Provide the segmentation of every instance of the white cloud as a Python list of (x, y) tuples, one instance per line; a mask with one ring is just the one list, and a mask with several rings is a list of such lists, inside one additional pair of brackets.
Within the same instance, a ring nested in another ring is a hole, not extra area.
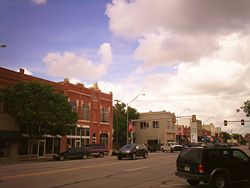
[(138, 40), (139, 45), (135, 52), (136, 59), (143, 60), (147, 67), (152, 67), (164, 64), (172, 65), (173, 63), (177, 64), (181, 62), (199, 61), (199, 59), (210, 56), (217, 52), (218, 48), (218, 41), (222, 36), (229, 35), (233, 33), (239, 33), (243, 35), (248, 35), (250, 26), (250, 13), (248, 9), (250, 6), (250, 2), (246, 0), (239, 1), (240, 3), (233, 0), (224, 0), (214, 3), (210, 1), (200, 1), (192, 0), (188, 1), (178, 0), (173, 1), (159, 0), (152, 1), (150, 0), (136, 0), (132, 1), (120, 0), (114, 0), (107, 6), (106, 13), (110, 20), (109, 23), (110, 30), (123, 37)]
[(103, 62), (108, 64), (112, 62), (112, 52), (111, 45), (108, 43), (103, 43), (100, 47), (99, 54), (102, 55), (102, 60)]
[(112, 59), (112, 52), (111, 47), (108, 43), (104, 43), (100, 48), (99, 52), (102, 56), (102, 60), (104, 60), (104, 62), (98, 64), (93, 62), (85, 56), (76, 54), (71, 52), (65, 52), (64, 54), (58, 53), (49, 53), (43, 60), (44, 62), (47, 66), (49, 75), (53, 76), (66, 77), (73, 78), (81, 80), (95, 80), (99, 79), (106, 74), (107, 69)]
[(39, 5), (48, 3), (47, 2), (47, 0), (32, 0), (33, 3)]
[[(235, 109), (240, 107), (244, 101), (249, 100), (250, 78), (248, 74), (250, 70), (250, 36), (249, 32), (250, 26), (250, 1), (246, 0), (237, 1), (231, 0), (222, 0), (214, 2), (207, 0), (202, 1), (192, 0), (187, 1), (179, 0), (134, 0), (130, 1), (126, 0), (114, 0), (107, 5), (106, 14), (109, 18), (109, 27), (112, 32), (120, 37), (134, 41), (138, 44), (134, 51), (134, 56), (136, 60), (142, 61), (144, 65), (139, 67), (122, 81), (117, 96), (126, 101), (134, 97), (136, 93), (145, 92), (146, 96), (142, 99), (134, 100), (133, 106), (138, 107), (139, 111), (150, 111), (169, 110), (178, 114), (186, 108), (191, 108), (190, 114), (195, 114), (203, 121), (212, 116), (216, 126), (223, 126), (223, 120), (226, 119), (232, 120), (239, 119), (245, 114), (236, 114)], [(231, 128), (235, 126), (231, 124)]]

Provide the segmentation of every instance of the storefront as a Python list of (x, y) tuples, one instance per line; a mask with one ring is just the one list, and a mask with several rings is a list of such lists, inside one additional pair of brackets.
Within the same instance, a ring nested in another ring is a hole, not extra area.
[(0, 133), (0, 159), (9, 159), (13, 160), (17, 159), (18, 147), (18, 142), (22, 137), (21, 133), (17, 131), (5, 131), (1, 130)]

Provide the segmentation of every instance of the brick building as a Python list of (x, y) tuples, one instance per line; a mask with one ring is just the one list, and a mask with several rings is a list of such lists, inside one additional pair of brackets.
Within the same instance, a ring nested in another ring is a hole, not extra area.
[[(93, 84), (93, 87), (87, 89), (82, 83), (74, 84), (70, 83), (68, 79), (66, 79), (62, 82), (54, 82), (28, 75), (24, 74), (24, 68), (17, 72), (6, 69), (0, 67), (0, 89), (13, 85), (19, 81), (29, 82), (32, 81), (36, 81), (50, 85), (58, 92), (62, 93), (68, 97), (68, 101), (72, 105), (72, 109), (77, 112), (79, 118), (74, 129), (73, 127), (70, 135), (63, 136), (59, 135), (54, 136), (50, 135), (44, 135), (43, 139), (37, 140), (37, 144), (34, 148), (33, 155), (39, 157), (50, 156), (57, 152), (62, 152), (68, 147), (79, 147), (85, 144), (92, 143), (102, 143), (107, 145), (108, 149), (112, 149), (112, 118), (113, 114), (112, 109), (112, 100), (113, 96), (111, 92), (107, 94), (102, 92), (98, 87), (97, 83)], [(10, 116), (5, 112), (3, 103), (0, 103), (0, 157), (11, 158), (11, 159), (21, 157), (27, 155), (28, 149), (28, 136), (20, 132), (18, 127)]]

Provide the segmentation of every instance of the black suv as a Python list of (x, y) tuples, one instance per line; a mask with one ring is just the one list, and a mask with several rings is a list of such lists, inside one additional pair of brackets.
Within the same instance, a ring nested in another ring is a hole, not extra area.
[(148, 157), (148, 151), (147, 147), (143, 144), (139, 144), (136, 143), (132, 144), (128, 144), (124, 146), (119, 150), (117, 154), (117, 157), (120, 161), (123, 158), (131, 158), (132, 160), (135, 159), (140, 156), (146, 158)]
[(250, 160), (249, 156), (240, 149), (220, 146), (205, 146), (203, 147), (188, 147), (183, 149), (178, 156), (176, 164), (177, 168), (176, 175), (187, 180), (190, 185), (198, 185), (202, 181), (209, 184), (213, 187), (218, 188), (224, 188), (228, 183), (233, 182), (243, 181), (247, 180), (249, 183), (250, 177)]

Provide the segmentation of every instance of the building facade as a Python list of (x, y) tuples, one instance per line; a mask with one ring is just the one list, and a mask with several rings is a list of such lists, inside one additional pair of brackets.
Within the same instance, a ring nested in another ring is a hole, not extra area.
[[(94, 143), (102, 143), (106, 145), (108, 149), (112, 149), (112, 128), (113, 124), (112, 119), (113, 116), (112, 105), (113, 96), (111, 92), (107, 94), (102, 92), (98, 87), (97, 83), (93, 84), (93, 87), (87, 88), (82, 84), (73, 84), (69, 82), (69, 79), (66, 79), (62, 82), (54, 82), (24, 74), (24, 68), (17, 72), (6, 69), (0, 67), (0, 90), (13, 85), (19, 81), (26, 82), (37, 81), (52, 86), (56, 92), (59, 92), (68, 97), (68, 101), (71, 105), (73, 110), (78, 113), (79, 118), (76, 124), (72, 129), (70, 134), (65, 136), (57, 135), (44, 135), (44, 137), (38, 140), (33, 150), (33, 155), (39, 157), (50, 156), (55, 153), (64, 151), (69, 147), (80, 147), (85, 144)], [(12, 117), (11, 117), (5, 112), (3, 102), (0, 105), (0, 144), (0, 157), (15, 158), (25, 156), (28, 154), (28, 145), (27, 145), (29, 138), (25, 133), (20, 132), (19, 128), (15, 123)]]
[(134, 121), (135, 131), (135, 141), (139, 143), (143, 143), (149, 145), (161, 144), (165, 144), (170, 141), (176, 141), (176, 137), (177, 127), (173, 121), (175, 117), (174, 113), (163, 111), (159, 111), (161, 112), (152, 112), (140, 113), (140, 115), (139, 119)]

